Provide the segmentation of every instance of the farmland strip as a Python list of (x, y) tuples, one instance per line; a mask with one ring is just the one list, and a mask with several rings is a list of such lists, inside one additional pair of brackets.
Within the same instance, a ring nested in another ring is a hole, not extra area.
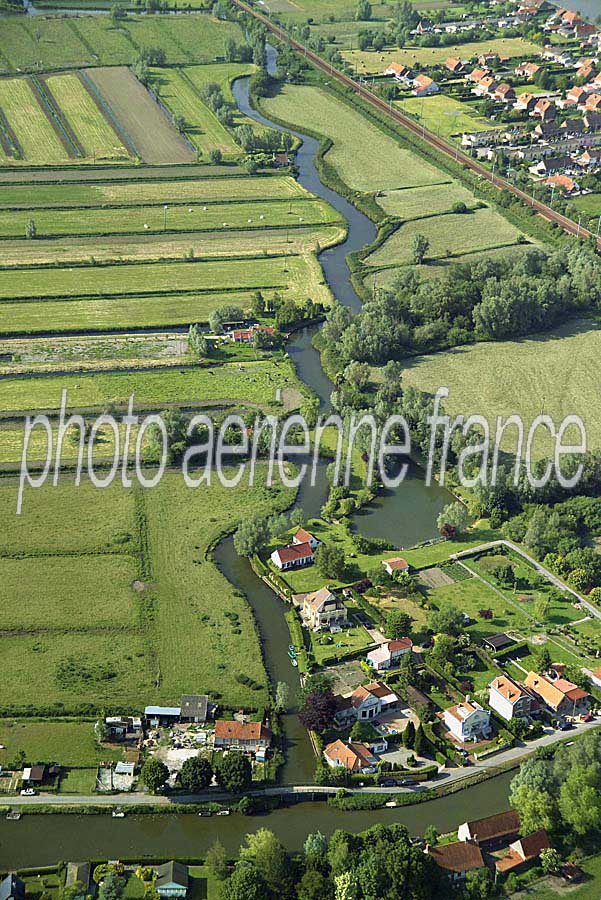
[(67, 122), (63, 117), (53, 97), (42, 82), (35, 76), (31, 76), (29, 80), (34, 94), (41, 108), (65, 149), (70, 158), (85, 157), (84, 150)]
[(84, 86), (92, 98), (101, 113), (107, 120), (128, 151), (132, 156), (142, 158), (131, 136), (125, 129), (122, 123), (117, 119), (108, 103), (104, 99), (97, 86), (92, 80), (86, 70), (82, 70), (78, 74)]
[(23, 151), (2, 109), (0, 107), (0, 142), (6, 155), (19, 159), (23, 159)]

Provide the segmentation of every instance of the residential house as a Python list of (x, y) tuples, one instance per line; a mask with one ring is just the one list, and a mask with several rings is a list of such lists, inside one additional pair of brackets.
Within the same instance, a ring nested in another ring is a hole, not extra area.
[(537, 97), (533, 94), (529, 92), (526, 92), (517, 97), (514, 108), (519, 111), (531, 112), (534, 108), (537, 102)]
[(601, 93), (591, 93), (586, 99), (584, 105), (584, 109), (588, 112), (601, 112)]
[(312, 550), (316, 550), (321, 543), (313, 534), (299, 527), (293, 536), (292, 541), (295, 545), (303, 544), (307, 543), (311, 546)]
[(367, 662), (377, 671), (381, 671), (396, 667), (404, 655), (411, 653), (413, 645), (411, 638), (407, 637), (402, 638), (382, 644), (367, 655)]
[(553, 681), (543, 675), (530, 671), (524, 681), (525, 686), (533, 691), (546, 707), (557, 716), (576, 716), (585, 714), (590, 711), (592, 700), (591, 695), (586, 691), (563, 678), (558, 678)]
[(497, 62), (499, 58), (497, 53), (491, 51), (486, 53), (481, 54), (478, 58), (478, 64), (482, 67), (489, 67)]
[(88, 862), (69, 862), (66, 867), (65, 888), (73, 888), (74, 885), (81, 885), (80, 892), (75, 894), (68, 893), (75, 900), (82, 900), (91, 893), (90, 889), (91, 875), (91, 864)]
[(596, 72), (595, 68), (589, 64), (583, 64), (576, 70), (576, 74), (577, 78), (587, 81), (594, 76), (595, 76)]
[(181, 712), (181, 707), (146, 706), (144, 715), (150, 727), (169, 726), (180, 720)]
[(488, 738), (491, 734), (490, 719), (490, 712), (482, 708), (477, 702), (466, 699), (466, 700), (444, 711), (444, 722), (453, 737), (460, 742), (477, 741)]
[(577, 160), (579, 164), (584, 168), (598, 168), (601, 164), (601, 148), (591, 148), (586, 150)]
[(469, 871), (486, 868), (480, 849), (476, 843), (460, 841), (452, 843), (432, 847), (427, 844), (425, 852), (431, 856), (440, 868), (444, 870), (452, 882), (464, 881)]
[[(462, 146), (467, 147), (474, 148), (490, 146), (498, 146), (501, 133), (499, 129), (492, 129), (490, 130), (462, 134)], [(503, 135), (502, 140), (504, 139), (505, 135)]]
[(471, 73), (466, 76), (466, 80), (474, 83), (478, 83), (485, 77), (490, 74), (488, 69), (484, 68), (474, 68)]
[(540, 66), (536, 64), (531, 62), (522, 63), (514, 68), (514, 72), (517, 76), (526, 78), (532, 80), (541, 68)]
[(588, 38), (595, 34), (596, 34), (596, 28), (592, 23), (581, 21), (576, 24), (574, 28), (573, 35), (575, 38), (580, 40)]
[(542, 58), (553, 62), (564, 67), (569, 67), (573, 65), (573, 59), (568, 51), (559, 49), (552, 46), (546, 46), (541, 54)]
[(588, 131), (594, 132), (601, 131), (601, 113), (591, 112), (586, 112), (582, 120), (585, 127)]
[(386, 76), (394, 76), (396, 80), (405, 82), (411, 77), (411, 71), (407, 66), (397, 63), (391, 63), (387, 69), (382, 73)]
[(460, 841), (476, 843), (480, 847), (489, 851), (497, 849), (519, 835), (520, 825), (519, 815), (515, 810), (509, 811), (462, 823), (458, 829), (457, 835)]
[(458, 74), (463, 69), (463, 64), (460, 59), (451, 57), (446, 59), (444, 64), (447, 69), (454, 74)]
[(25, 895), (26, 891), (25, 884), (17, 875), (13, 873), (6, 876), (0, 883), (0, 900), (25, 900)]
[(500, 83), (496, 88), (493, 95), (495, 100), (502, 102), (508, 102), (516, 99), (515, 89), (509, 83)]
[(209, 716), (209, 703), (207, 695), (185, 694), (181, 698), (181, 720), (186, 721), (204, 724)]
[(22, 780), (30, 785), (41, 785), (47, 780), (51, 780), (57, 777), (60, 773), (60, 767), (56, 765), (48, 766), (42, 764), (38, 764), (23, 769), (23, 773)]
[(372, 721), (381, 715), (400, 709), (400, 697), (383, 682), (377, 681), (364, 686), (359, 686), (349, 697), (338, 697), (338, 708), (335, 716), (337, 724), (341, 725), (356, 721)]
[(309, 542), (298, 544), (292, 544), (276, 550), (271, 555), (271, 560), (276, 567), (284, 571), (297, 568), (301, 568), (310, 565), (314, 562), (314, 551)]
[(181, 863), (172, 861), (162, 865), (157, 868), (157, 877), (154, 886), (157, 892), (161, 898), (186, 898), (189, 885), (188, 867)]
[(323, 752), (327, 764), (331, 767), (343, 767), (348, 771), (354, 774), (371, 773), (376, 770), (378, 759), (365, 744), (358, 742), (346, 742), (339, 739), (327, 745)]
[(382, 565), (390, 576), (397, 572), (401, 572), (408, 571), (409, 567), (409, 563), (402, 557), (391, 557), (393, 558), (386, 559), (382, 561)]
[(583, 108), (589, 95), (592, 91), (583, 86), (573, 86), (567, 93), (564, 99), (557, 101), (558, 106), (565, 108), (572, 106)]
[(272, 326), (254, 325), (248, 328), (240, 329), (235, 329), (229, 334), (235, 343), (243, 343), (247, 344), (252, 343), (255, 333), (259, 332), (265, 334), (269, 337), (272, 337), (274, 333), (274, 329)]
[(136, 742), (142, 738), (143, 734), (142, 721), (140, 716), (110, 716), (105, 718), (105, 724), (107, 732), (107, 739), (112, 742), (129, 741)]
[(585, 130), (585, 125), (582, 118), (570, 118), (561, 123), (559, 127), (562, 136), (579, 136), (583, 134)]
[(550, 175), (558, 173), (563, 173), (570, 171), (574, 168), (574, 162), (570, 157), (566, 156), (560, 157), (548, 157), (541, 160), (536, 165), (531, 167), (530, 170), (533, 174), (540, 176)]
[(533, 713), (537, 712), (539, 708), (538, 702), (532, 694), (507, 676), (502, 675), (495, 678), (489, 685), (489, 705), (507, 721), (520, 720), (528, 721)]
[(578, 183), (570, 176), (560, 174), (551, 176), (545, 180), (546, 185), (555, 186), (563, 195), (570, 195), (579, 192), (580, 189)]
[(478, 96), (493, 96), (498, 84), (492, 75), (487, 75), (477, 83), (476, 87), (472, 89), (472, 92)]
[(303, 601), (302, 615), (305, 622), (315, 631), (334, 626), (340, 626), (348, 620), (348, 611), (343, 601), (328, 589), (325, 587), (317, 591), (306, 595)]
[(601, 688), (601, 666), (594, 671), (590, 675), (592, 683), (598, 688)]
[[(563, 136), (560, 127), (556, 121), (550, 121), (548, 122), (538, 122), (532, 132), (538, 140), (546, 142), (553, 141), (557, 141), (561, 140)], [(551, 155), (554, 151), (554, 147), (548, 147), (547, 152)]]
[(551, 848), (551, 843), (548, 835), (545, 829), (540, 830), (519, 839), (509, 845), (508, 854), (502, 858), (496, 861), (495, 866), (497, 873), (505, 873), (518, 870), (528, 864), (536, 861), (539, 857), (542, 850)]
[(437, 93), (439, 89), (438, 85), (428, 76), (424, 74), (420, 74), (414, 78), (412, 83), (413, 85), (412, 94), (416, 96), (425, 96)]
[(546, 98), (541, 98), (536, 103), (533, 109), (532, 114), (533, 116), (541, 119), (541, 121), (549, 121), (556, 118), (556, 108), (553, 102)]
[(270, 747), (272, 740), (272, 731), (260, 722), (240, 722), (236, 720), (217, 720), (215, 724), (214, 745), (216, 749), (240, 750), (257, 754), (261, 751), (265, 751)]

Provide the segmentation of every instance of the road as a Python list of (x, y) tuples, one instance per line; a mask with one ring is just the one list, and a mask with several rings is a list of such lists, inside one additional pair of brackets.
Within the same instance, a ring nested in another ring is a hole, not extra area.
[[(414, 794), (428, 787), (444, 787), (472, 777), (479, 772), (494, 774), (494, 770), (525, 759), (541, 747), (549, 746), (562, 741), (566, 742), (601, 726), (598, 719), (595, 723), (580, 723), (567, 733), (554, 730), (527, 744), (520, 744), (495, 755), (489, 759), (477, 762), (467, 767), (441, 771), (436, 781), (410, 787), (392, 787), (374, 786), (352, 789), (352, 793), (367, 793), (390, 794), (391, 798), (398, 794)], [(1, 798), (0, 805), (14, 808), (35, 807), (40, 805), (69, 807), (74, 806), (123, 807), (140, 805), (167, 806), (174, 804), (196, 804), (231, 801), (232, 796), (222, 792), (209, 791), (198, 795), (155, 796), (143, 792), (123, 793), (107, 795), (61, 795), (39, 793), (35, 796), (25, 797), (21, 796)], [(333, 795), (337, 788), (314, 785), (283, 785), (249, 792), (249, 796), (278, 796), (284, 794)]]
[[(439, 152), (472, 171), (499, 189), (507, 190), (546, 219), (557, 224), (566, 232), (580, 238), (593, 237), (592, 233), (567, 217), (562, 215), (505, 179), (492, 173), (484, 166), (462, 152), (456, 147), (428, 130), (381, 98), (364, 85), (343, 73), (326, 60), (289, 35), (266, 16), (240, 0), (233, 0), (238, 7), (258, 20), (281, 41), (304, 55), (312, 64), (353, 91), (369, 104)], [(597, 247), (601, 250), (601, 238), (596, 238)]]

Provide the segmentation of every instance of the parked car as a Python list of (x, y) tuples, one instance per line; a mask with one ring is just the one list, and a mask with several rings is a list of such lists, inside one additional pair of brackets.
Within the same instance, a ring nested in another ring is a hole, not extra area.
[(22, 789), (20, 792), (21, 796), (34, 796), (36, 795), (36, 791), (32, 788), (25, 788), (27, 789)]
[(592, 713), (588, 713), (583, 716), (582, 717), (582, 721), (586, 723), (592, 722), (595, 721), (595, 717)]
[[(389, 778), (389, 779), (384, 780), (381, 784), (386, 787), (394, 787), (398, 786), (398, 783), (396, 779)], [(403, 783), (402, 781), (401, 784)]]
[(566, 722), (562, 722), (559, 726), (559, 730), (564, 731), (572, 730), (573, 726), (571, 722), (564, 721)]

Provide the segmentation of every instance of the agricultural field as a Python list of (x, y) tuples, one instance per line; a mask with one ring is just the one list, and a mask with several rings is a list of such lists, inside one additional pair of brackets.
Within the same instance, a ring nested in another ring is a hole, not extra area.
[(128, 151), (111, 125), (104, 116), (83, 82), (76, 74), (53, 75), (45, 79), (45, 83), (82, 148), (85, 156), (99, 162), (120, 160), (131, 161)]
[(138, 16), (130, 15), (117, 26), (113, 25), (107, 17), (79, 16), (75, 19), (40, 15), (33, 18), (4, 18), (0, 35), (0, 71), (7, 73), (19, 71), (55, 71), (67, 68), (81, 68), (87, 66), (133, 64), (144, 47), (161, 46), (166, 51), (166, 61), (170, 64), (200, 64), (214, 61), (216, 56), (222, 56), (226, 39), (232, 38), (239, 42), (244, 38), (238, 24), (219, 20), (209, 15), (194, 14), (168, 17)]
[[(558, 423), (568, 414), (581, 414), (587, 431), (588, 447), (593, 450), (601, 447), (601, 426), (596, 399), (601, 389), (597, 361), (601, 352), (601, 333), (594, 323), (585, 320), (566, 324), (546, 333), (512, 341), (493, 343), (482, 343), (420, 358), (406, 367), (404, 381), (422, 390), (434, 392), (439, 385), (449, 386), (450, 395), (444, 406), (451, 413), (478, 413), (487, 417), (493, 429), (496, 417), (518, 413), (523, 419), (526, 431), (535, 417), (543, 410)], [(538, 458), (551, 453), (553, 445), (544, 431), (540, 428), (533, 446), (533, 455)], [(516, 428), (508, 428), (500, 447), (508, 452), (516, 452)], [(577, 435), (566, 432), (564, 444)]]
[(106, 759), (121, 760), (123, 751), (108, 745), (99, 746), (94, 736), (93, 721), (78, 722), (58, 720), (54, 721), (47, 720), (0, 719), (0, 743), (6, 748), (0, 751), (0, 764), (5, 766), (21, 750), (25, 751), (28, 760), (34, 761), (41, 760), (53, 761), (60, 760), (61, 764), (68, 767), (91, 767)]
[(443, 137), (448, 137), (466, 132), (476, 132), (491, 129), (491, 122), (483, 117), (473, 114), (469, 106), (444, 95), (440, 94), (423, 98), (413, 97), (396, 101), (395, 105), (403, 112), (408, 113), (427, 129), (434, 133)]
[[(22, 459), (24, 442), (24, 425), (15, 422), (3, 423), (0, 432), (0, 466), (8, 471), (17, 471)], [(94, 462), (105, 461), (111, 464), (114, 459), (116, 439), (112, 429), (107, 427), (99, 431), (93, 447), (93, 456)], [(29, 435), (27, 456), (32, 462), (43, 463), (48, 455), (48, 441), (46, 431), (35, 430)], [(66, 463), (71, 463), (77, 459), (79, 448), (79, 429), (73, 428), (67, 430), (61, 451), (61, 459)], [(125, 441), (125, 429), (122, 425), (119, 429), (119, 442)], [(136, 441), (137, 429), (132, 427), (131, 440)]]
[(468, 208), (472, 208), (477, 204), (474, 195), (455, 181), (442, 185), (418, 187), (393, 191), (384, 191), (378, 198), (378, 203), (388, 215), (395, 216), (405, 220), (417, 219), (437, 215), (441, 213), (450, 213), (454, 202), (464, 202)]
[(438, 184), (449, 180), (444, 174), (409, 150), (403, 148), (391, 137), (385, 134), (359, 112), (317, 87), (286, 84), (275, 97), (260, 100), (266, 112), (301, 129), (307, 129), (332, 139), (333, 145), (325, 159), (334, 166), (345, 183), (354, 190), (368, 192)]
[(196, 153), (182, 136), (178, 133), (161, 108), (155, 101), (129, 68), (119, 67), (88, 69), (84, 72), (100, 99), (110, 110), (121, 131), (143, 161), (150, 164), (189, 163), (196, 161)]
[(412, 242), (416, 234), (423, 234), (429, 241), (429, 248), (424, 259), (428, 263), (442, 258), (459, 257), (466, 253), (481, 251), (516, 244), (521, 233), (495, 210), (490, 208), (483, 208), (466, 213), (437, 215), (404, 224), (364, 261), (369, 266), (395, 266), (412, 263)]
[[(379, 52), (374, 51), (346, 50), (342, 51), (342, 55), (349, 64), (355, 67), (358, 75), (375, 75), (383, 73), (394, 61), (412, 68), (426, 68), (443, 64), (448, 57), (457, 57), (461, 59), (473, 59), (491, 50), (491, 41), (483, 41), (440, 47), (408, 47), (383, 50)], [(539, 46), (522, 38), (499, 38), (494, 41), (494, 50), (502, 55), (510, 58), (536, 56), (541, 52)]]
[(52, 123), (49, 112), (43, 109), (29, 79), (22, 78), (0, 79), (0, 109), (9, 128), (9, 138), (14, 138), (17, 158), (26, 163), (37, 165), (52, 165), (68, 163), (70, 158), (66, 145), (62, 141)]

